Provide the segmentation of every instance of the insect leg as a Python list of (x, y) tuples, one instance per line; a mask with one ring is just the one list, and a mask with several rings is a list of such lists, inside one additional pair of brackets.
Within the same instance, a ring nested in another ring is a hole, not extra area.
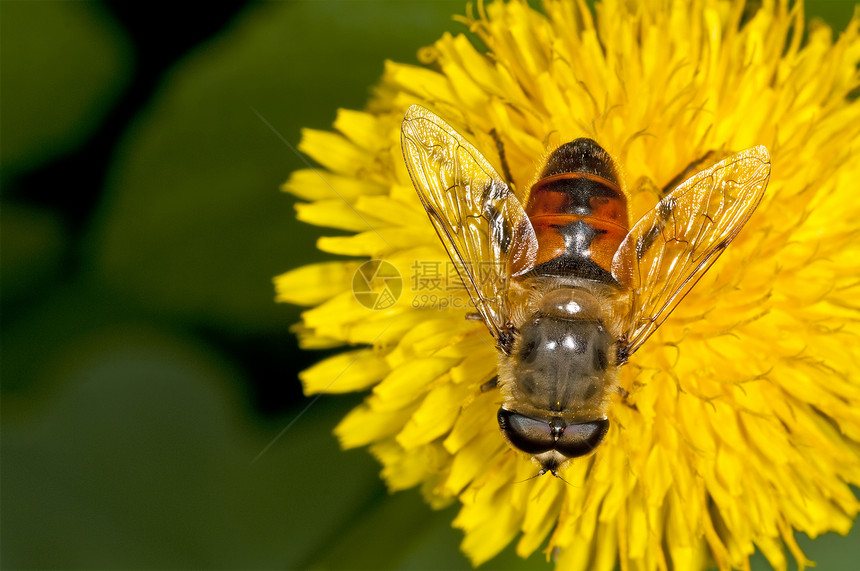
[(637, 259), (641, 260), (662, 232), (665, 227), (667, 221), (671, 216), (674, 211), (676, 205), (675, 201), (668, 197), (666, 197), (659, 202), (656, 210), (658, 215), (647, 232), (638, 238), (636, 245), (636, 253)]
[(622, 403), (628, 407), (634, 410), (639, 411), (635, 403), (630, 402), (629, 398), (631, 393), (624, 388), (619, 386), (617, 388), (619, 395), (620, 393)]
[(498, 386), (498, 376), (494, 376), (494, 377), (481, 385), (480, 389), (481, 393), (484, 393), (494, 389)]
[[(718, 155), (717, 151), (711, 150), (701, 157), (693, 161), (684, 169), (664, 186), (660, 192), (662, 199), (658, 204), (658, 215), (650, 229), (637, 240), (636, 251), (637, 258), (641, 259), (648, 251), (663, 230), (676, 205), (673, 200), (668, 200), (666, 196), (693, 173), (699, 170), (702, 164), (713, 162)], [(654, 185), (649, 180), (645, 184)]]
[(629, 345), (628, 339), (624, 335), (618, 342), (616, 349), (616, 364), (619, 368), (628, 362), (629, 356)]
[(661, 196), (666, 196), (694, 172), (698, 171), (703, 164), (707, 162), (714, 163), (717, 155), (717, 151), (711, 150), (706, 153), (701, 157), (691, 162), (662, 188)]
[(495, 142), (498, 154), (500, 159), (504, 177), (507, 184), (512, 190), (516, 188), (514, 184), (512, 176), (506, 157), (504, 145), (495, 128), (492, 128), (489, 133)]

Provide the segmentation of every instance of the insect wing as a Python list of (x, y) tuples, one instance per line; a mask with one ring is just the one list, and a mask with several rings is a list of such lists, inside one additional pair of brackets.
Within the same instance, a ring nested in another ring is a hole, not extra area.
[(414, 186), (436, 230), (483, 320), (497, 340), (501, 340), (507, 330), (508, 310), (506, 294), (511, 268), (516, 268), (515, 273), (524, 273), (533, 265), (537, 255), (537, 240), (532, 226), (514, 193), (479, 152), (442, 119), (421, 106), (413, 105), (407, 111), (401, 127), (402, 151)]
[(687, 179), (661, 200), (653, 210), (636, 223), (613, 257), (612, 274), (619, 282), (630, 285), (633, 296), (633, 309), (627, 329), (627, 355), (632, 354), (653, 333), (716, 260), (745, 224), (761, 200), (770, 175), (770, 158), (766, 147), (759, 146), (738, 153)]

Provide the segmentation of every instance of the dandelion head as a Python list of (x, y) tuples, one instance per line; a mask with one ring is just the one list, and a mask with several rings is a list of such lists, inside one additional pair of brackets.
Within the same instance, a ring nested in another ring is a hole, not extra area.
[[(460, 19), (468, 33), (447, 35), (420, 52), (421, 67), (388, 62), (381, 82), (364, 111), (340, 111), (331, 132), (305, 130), (300, 148), (322, 168), (296, 171), (283, 188), (305, 200), (296, 207), (299, 220), (345, 231), (319, 240), (319, 250), (348, 258), (295, 269), (275, 279), (279, 300), (308, 306), (295, 330), (304, 348), (345, 348), (300, 374), (306, 394), (367, 391), (367, 397), (335, 429), (343, 447), (368, 446), (383, 466), (382, 475), (391, 491), (419, 486), (432, 507), (461, 503), (454, 525), (465, 532), (462, 548), (476, 565), (488, 560), (513, 541), (522, 557), (543, 549), (560, 569), (639, 569), (748, 568), (748, 557), (759, 549), (775, 568), (785, 569), (789, 551), (802, 567), (808, 562), (794, 540), (795, 529), (814, 537), (827, 531), (848, 532), (860, 505), (850, 486), (860, 483), (860, 202), (856, 196), (860, 170), (860, 17), (836, 37), (826, 25), (805, 26), (802, 2), (770, 0), (753, 9), (740, 0), (690, 3), (601, 1), (591, 9), (583, 2), (550, 0), (539, 11), (520, 0), (483, 5)], [(770, 185), (754, 215), (717, 263), (618, 374), (626, 396), (609, 405), (610, 429), (595, 453), (563, 463), (556, 479), (505, 442), (495, 418), (504, 396), (487, 384), (497, 374), (498, 354), (484, 324), (465, 317), (474, 310), (413, 187), (401, 152), (400, 131), (405, 109), (417, 103), (444, 117), (520, 189), (528, 189), (552, 150), (580, 136), (594, 139), (616, 159), (633, 221), (655, 207), (661, 189), (701, 157), (764, 145), (771, 151)]]

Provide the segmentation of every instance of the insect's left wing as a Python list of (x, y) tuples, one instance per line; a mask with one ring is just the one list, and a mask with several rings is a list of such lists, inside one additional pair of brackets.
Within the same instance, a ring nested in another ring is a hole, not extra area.
[(406, 112), (401, 129), (402, 151), (414, 186), (436, 230), (485, 324), (499, 343), (504, 344), (507, 331), (509, 312), (506, 294), (510, 275), (523, 273), (532, 267), (537, 254), (537, 241), (533, 228), (516, 196), (483, 156), (445, 121), (421, 106), (413, 105)]
[(637, 222), (618, 249), (613, 260), (612, 273), (619, 282), (629, 285), (633, 294), (633, 311), (627, 325), (626, 354), (630, 355), (652, 334), (715, 261), (742, 228), (758, 205), (764, 193), (770, 175), (770, 158), (766, 147), (758, 146), (736, 154), (693, 176), (682, 183), (658, 203), (654, 210)]

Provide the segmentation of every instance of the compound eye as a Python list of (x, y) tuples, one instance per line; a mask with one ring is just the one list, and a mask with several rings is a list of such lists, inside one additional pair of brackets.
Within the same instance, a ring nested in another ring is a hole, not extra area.
[(554, 449), (569, 458), (579, 457), (589, 453), (593, 450), (602, 442), (609, 428), (609, 421), (604, 419), (578, 424), (572, 424), (565, 427), (564, 431), (554, 444)]
[(515, 412), (500, 408), (497, 416), (500, 427), (504, 435), (511, 445), (520, 450), (529, 454), (539, 454), (552, 450), (556, 445), (551, 426), (546, 422), (534, 419)]

